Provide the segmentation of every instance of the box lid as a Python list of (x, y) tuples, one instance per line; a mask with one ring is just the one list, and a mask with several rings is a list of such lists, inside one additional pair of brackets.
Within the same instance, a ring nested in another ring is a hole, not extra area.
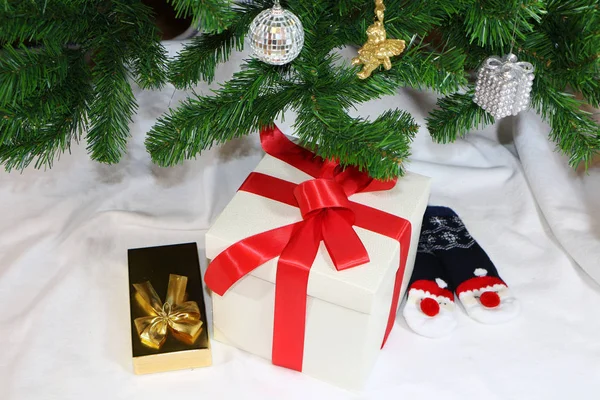
[[(354, 228), (369, 253), (370, 263), (338, 272), (322, 242), (310, 272), (308, 287), (308, 295), (364, 313), (370, 313), (375, 295), (382, 288), (383, 283), (393, 279), (399, 264), (400, 247), (397, 241), (382, 235), (355, 226)], [(298, 208), (243, 191), (238, 191), (206, 234), (206, 251), (208, 259), (212, 259), (231, 245), (243, 239), (256, 234), (302, 220), (301, 214)], [(420, 223), (429, 196), (430, 178), (408, 172), (404, 177), (400, 178), (395, 187), (389, 191), (361, 193), (350, 196), (350, 200), (373, 207), (409, 220), (411, 224)], [(299, 184), (313, 177), (267, 154), (260, 162), (255, 171)], [(274, 283), (276, 275), (277, 258), (262, 265), (251, 272), (253, 276)]]

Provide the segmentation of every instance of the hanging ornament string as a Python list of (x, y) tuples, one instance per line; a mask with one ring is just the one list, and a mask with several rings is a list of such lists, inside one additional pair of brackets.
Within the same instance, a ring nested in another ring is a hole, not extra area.
[(392, 65), (389, 57), (397, 56), (405, 50), (405, 41), (396, 39), (386, 39), (387, 34), (384, 25), (384, 16), (385, 6), (382, 0), (375, 0), (375, 11), (376, 21), (366, 30), (368, 40), (358, 51), (358, 56), (352, 59), (352, 65), (363, 65), (362, 70), (357, 74), (360, 79), (366, 79), (382, 64), (386, 70), (391, 69)]
[(534, 66), (528, 62), (518, 62), (518, 57), (512, 53), (515, 45), (516, 31), (520, 16), (515, 16), (510, 51), (504, 57), (492, 56), (486, 59), (478, 71), (473, 101), (495, 118), (500, 119), (509, 115), (515, 115), (529, 107), (531, 90), (534, 78)]
[(514, 49), (516, 34), (516, 30), (518, 23), (519, 19), (518, 16), (516, 16), (513, 25), (513, 29), (511, 39), (511, 46), (509, 52), (509, 54), (512, 54)]

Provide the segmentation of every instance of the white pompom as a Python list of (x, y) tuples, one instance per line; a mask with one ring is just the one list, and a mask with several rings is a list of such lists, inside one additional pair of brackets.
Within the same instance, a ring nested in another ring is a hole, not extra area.
[(474, 275), (480, 277), (486, 276), (488, 272), (488, 271), (482, 268), (478, 268), (474, 270)]
[(448, 286), (446, 282), (443, 280), (439, 278), (436, 278), (435, 281), (438, 286), (442, 289), (446, 288)]

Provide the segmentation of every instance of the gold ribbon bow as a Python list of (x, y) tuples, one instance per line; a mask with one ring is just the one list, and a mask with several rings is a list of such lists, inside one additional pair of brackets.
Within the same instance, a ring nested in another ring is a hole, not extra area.
[(193, 344), (199, 336), (203, 323), (200, 318), (200, 313), (198, 305), (195, 301), (184, 301), (188, 277), (170, 274), (166, 298), (164, 305), (149, 281), (133, 285), (136, 291), (136, 300), (147, 315), (134, 320), (137, 332), (143, 344), (154, 349), (159, 349), (165, 342), (168, 328), (176, 339), (187, 344)]

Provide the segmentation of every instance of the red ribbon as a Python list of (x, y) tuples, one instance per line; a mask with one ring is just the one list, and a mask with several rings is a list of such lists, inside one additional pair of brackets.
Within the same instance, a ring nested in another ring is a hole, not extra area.
[(279, 256), (275, 286), (275, 303), (272, 360), (274, 364), (301, 371), (303, 358), (306, 311), (306, 301), (309, 272), (318, 251), (319, 245), (323, 240), (337, 270), (343, 270), (364, 264), (369, 261), (367, 251), (354, 230), (353, 225), (393, 238), (400, 243), (400, 264), (396, 274), (392, 303), (382, 346), (386, 341), (394, 323), (411, 235), (411, 226), (409, 221), (394, 215), (349, 200), (348, 196), (362, 192), (388, 190), (394, 187), (396, 181), (381, 181), (372, 179), (365, 173), (353, 168), (342, 169), (337, 162), (327, 161), (288, 140), (277, 127), (263, 129), (260, 134), (263, 149), (269, 154), (316, 178), (299, 184), (293, 183), (260, 173), (251, 173), (239, 189), (299, 208), (302, 216), (302, 221), (257, 234), (237, 242), (218, 255), (210, 264), (205, 275), (205, 282), (215, 293), (222, 295), (240, 279), (262, 264)]

